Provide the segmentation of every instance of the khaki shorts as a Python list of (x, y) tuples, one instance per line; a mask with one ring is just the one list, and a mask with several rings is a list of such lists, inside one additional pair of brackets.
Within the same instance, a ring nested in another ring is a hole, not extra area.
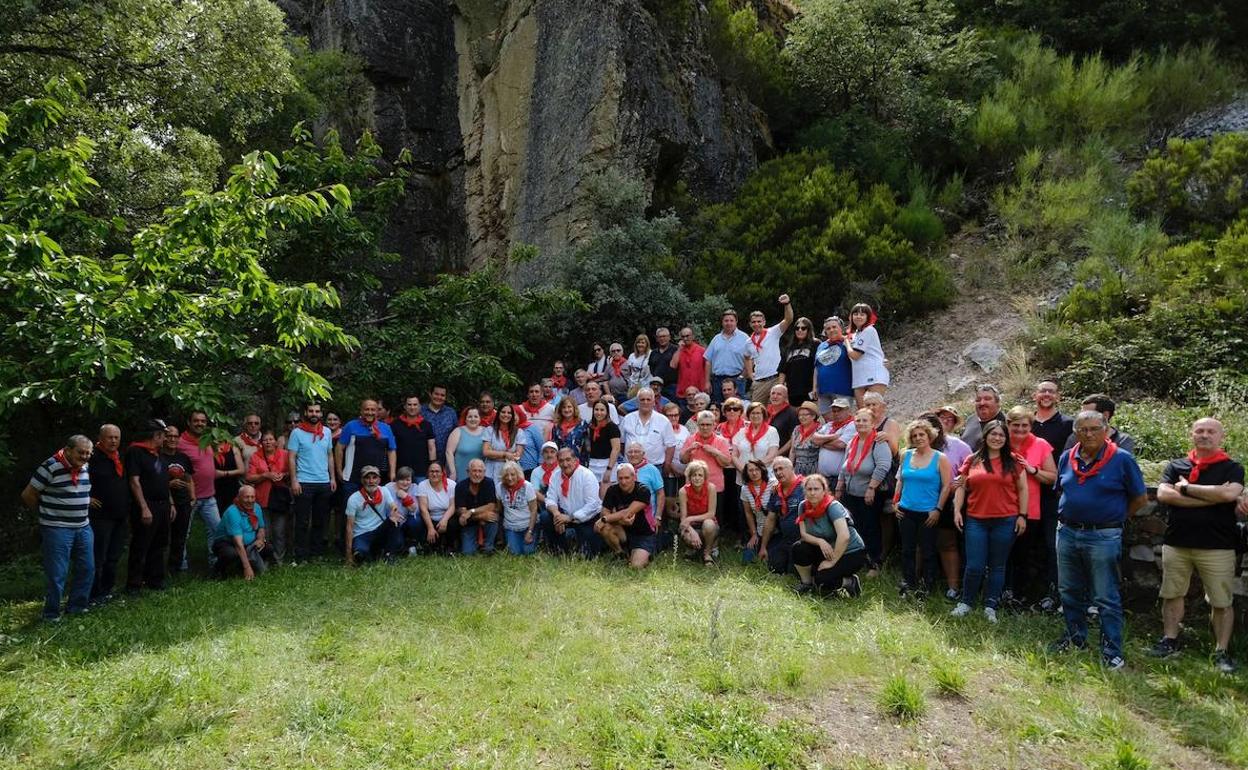
[(1175, 547), (1163, 545), (1162, 556), (1163, 575), (1159, 595), (1164, 599), (1181, 598), (1187, 594), (1193, 569), (1198, 573), (1205, 590), (1206, 601), (1212, 608), (1225, 608), (1233, 605), (1233, 584), (1236, 568), (1235, 550), (1231, 549), (1203, 549)]

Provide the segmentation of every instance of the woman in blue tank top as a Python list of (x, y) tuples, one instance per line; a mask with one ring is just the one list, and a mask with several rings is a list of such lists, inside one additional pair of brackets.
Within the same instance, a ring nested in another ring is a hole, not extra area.
[[(896, 492), (896, 513), (901, 534), (901, 553), (903, 580), (900, 590), (903, 596), (915, 590), (927, 594), (937, 579), (937, 527), (941, 511), (951, 490), (952, 473), (949, 461), (944, 454), (932, 448), (932, 442), (936, 435), (935, 429), (925, 420), (916, 420), (907, 425), (908, 449), (902, 454)], [(923, 564), (922, 582), (918, 581), (916, 574), (916, 552), (921, 549)]]

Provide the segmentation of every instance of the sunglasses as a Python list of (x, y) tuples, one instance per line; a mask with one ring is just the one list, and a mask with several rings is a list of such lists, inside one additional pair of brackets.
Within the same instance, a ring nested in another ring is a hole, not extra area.
[(723, 411), (734, 412), (738, 412), (743, 411), (741, 407), (730, 406), (732, 407), (725, 407)]
[(797, 330), (811, 331), (811, 327), (804, 325), (799, 325), (794, 328)]

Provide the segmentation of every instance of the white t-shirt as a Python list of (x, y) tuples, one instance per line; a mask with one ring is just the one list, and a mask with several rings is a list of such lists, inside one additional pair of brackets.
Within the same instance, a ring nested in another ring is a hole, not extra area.
[(387, 488), (381, 486), (382, 499), (381, 504), (374, 506), (368, 505), (360, 492), (352, 493), (347, 499), (344, 512), (346, 517), (354, 519), (353, 526), (353, 536), (358, 536), (373, 531), (382, 525), (384, 521), (390, 514), (392, 508), (397, 504), (394, 497)]
[(672, 467), (677, 474), (682, 475), (686, 469), (686, 465), (680, 461), (680, 449), (684, 446), (690, 435), (690, 430), (683, 424), (677, 428), (673, 428), (673, 436), (675, 437), (677, 450), (673, 452)]
[(447, 510), (453, 507), (456, 484), (455, 480), (445, 479), (446, 490), (434, 488), (428, 479), (420, 482), (415, 488), (415, 497), (425, 499), (431, 520), (435, 523), (439, 523)]
[[(828, 478), (839, 475), (841, 469), (844, 464), (845, 448), (836, 450), (821, 446), (818, 461), (818, 472)], [(835, 432), (847, 446), (856, 432), (855, 422), (851, 420)], [(824, 436), (832, 434), (834, 431), (832, 422), (826, 422), (816, 431), (816, 435)]]
[(861, 358), (852, 361), (852, 384), (854, 388), (866, 387), (879, 384), (888, 385), (890, 381), (889, 371), (884, 365), (885, 356), (876, 327), (872, 325), (853, 334), (852, 348), (864, 354)]
[(545, 403), (539, 408), (534, 409), (527, 401), (515, 406), (517, 410), (523, 409), (529, 420), (540, 428), (543, 436), (554, 421), (555, 407), (554, 401)]
[(739, 451), (739, 456), (746, 462), (756, 459), (762, 460), (770, 449), (774, 447), (778, 449), (780, 442), (778, 433), (774, 427), (769, 426), (763, 435), (752, 448), (746, 436), (748, 425), (741, 428), (734, 436), (732, 442), (733, 447)]
[(505, 529), (512, 531), (524, 531), (528, 529), (530, 520), (529, 502), (537, 500), (537, 493), (533, 484), (526, 480), (520, 489), (516, 491), (514, 498), (505, 488), (501, 482), (497, 483), (496, 488), (497, 497), (503, 509), (503, 525)]
[(621, 432), (621, 450), (626, 451), (628, 445), (634, 441), (643, 444), (646, 458), (649, 462), (661, 468), (664, 462), (667, 448), (679, 446), (672, 430), (670, 420), (664, 415), (656, 411), (652, 411), (649, 420), (643, 423), (640, 412), (634, 412), (625, 416), (620, 424)]
[(756, 346), (751, 332), (751, 348), (753, 352), (754, 370), (754, 379), (759, 381), (777, 375), (781, 360), (780, 344), (783, 333), (783, 327), (781, 323), (766, 329), (766, 334), (762, 341)]
[[(592, 407), (587, 404), (580, 404), (578, 407), (579, 415), (582, 421), (589, 423), (592, 422)], [(619, 426), (620, 420), (616, 406), (612, 403), (608, 403), (609, 419)]]

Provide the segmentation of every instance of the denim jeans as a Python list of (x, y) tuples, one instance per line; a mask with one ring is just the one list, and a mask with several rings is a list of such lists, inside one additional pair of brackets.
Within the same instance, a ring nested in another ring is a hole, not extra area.
[(526, 531), (522, 530), (517, 531), (504, 529), (504, 536), (509, 553), (516, 555), (531, 555), (536, 552), (537, 544), (536, 532), (532, 542), (526, 542)]
[(1005, 570), (1014, 540), (1015, 517), (977, 518), (967, 516), (965, 520), (965, 539), (966, 561), (961, 598), (962, 603), (973, 605), (987, 576), (984, 592), (984, 606), (996, 609), (1005, 584)]
[(1079, 530), (1059, 525), (1057, 535), (1059, 589), (1068, 638), (1080, 644), (1086, 642), (1088, 631), (1086, 611), (1091, 600), (1099, 609), (1102, 655), (1107, 659), (1122, 655), (1124, 620), (1119, 587), (1122, 528)]
[[(197, 514), (206, 527), (206, 539), (209, 567), (215, 566), (216, 556), (212, 548), (213, 537), (220, 523), (221, 518), (215, 497), (198, 498), (192, 506), (192, 519)], [(184, 551), (183, 556), (183, 564), (187, 563)]]
[(381, 556), (391, 557), (396, 555), (402, 550), (403, 542), (402, 531), (399, 525), (387, 519), (378, 527), (367, 532), (354, 535), (352, 541), (352, 552), (357, 563), (367, 562)]
[(111, 594), (115, 585), (117, 568), (127, 540), (127, 524), (124, 518), (119, 519), (99, 517), (91, 519), (91, 526), (94, 543), (94, 553), (95, 575), (91, 594), (92, 600)]
[(499, 527), (499, 522), (471, 522), (463, 527), (460, 534), (461, 542), (461, 552), (466, 555), (476, 554), (479, 548), (477, 540), (479, 531), (484, 530), (483, 542), (480, 548), (486, 553), (494, 553), (495, 545)]
[(54, 527), (41, 525), (42, 554), (46, 581), (45, 603), (43, 613), (44, 619), (55, 619), (61, 615), (61, 600), (72, 564), (74, 575), (66, 610), (71, 613), (85, 612), (89, 601), (94, 577), (94, 539), (91, 527)]
[(325, 530), (328, 520), (331, 501), (333, 493), (328, 482), (323, 483), (301, 483), (301, 491), (294, 501), (294, 557), (301, 560), (313, 556), (318, 556), (324, 553)]
[(588, 558), (596, 557), (604, 545), (602, 538), (594, 532), (594, 526), (598, 517), (596, 516), (583, 523), (570, 523), (566, 525), (561, 535), (556, 531), (553, 516), (545, 521), (545, 535), (553, 550), (558, 553), (577, 552)]
[[(936, 527), (926, 525), (929, 512), (908, 510), (899, 508), (898, 512), (903, 516), (898, 520), (901, 536), (901, 552), (903, 581), (909, 586), (930, 590), (936, 581), (938, 565), (936, 547)], [(916, 573), (916, 551), (921, 552), (923, 571), (921, 584)]]

